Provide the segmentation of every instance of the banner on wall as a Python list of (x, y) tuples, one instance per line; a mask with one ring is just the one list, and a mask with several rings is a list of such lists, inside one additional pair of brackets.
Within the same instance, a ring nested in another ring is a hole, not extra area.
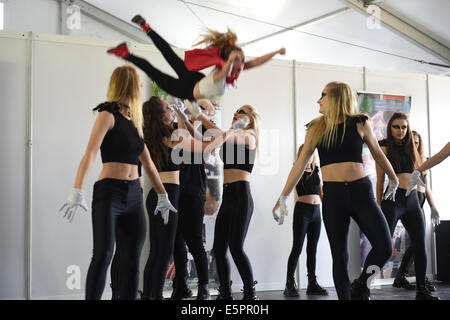
[[(223, 176), (223, 164), (220, 158), (217, 149), (215, 153), (208, 154), (205, 160), (205, 171), (207, 178), (206, 197), (204, 210), (203, 231), (203, 240), (208, 262), (209, 282), (210, 288), (218, 287), (219, 282), (217, 273), (216, 264), (212, 252), (215, 222), (222, 198)], [(209, 100), (210, 104), (208, 115), (210, 120), (215, 123), (218, 127), (221, 127), (221, 105), (220, 98)], [(194, 260), (192, 256), (188, 251), (187, 276), (186, 281), (189, 287), (193, 288), (197, 287), (198, 279)], [(173, 257), (169, 264), (164, 289), (170, 291), (172, 290), (172, 283), (176, 272), (173, 260)], [(155, 83), (152, 83), (151, 95), (163, 99), (167, 99), (169, 95)], [(205, 135), (209, 134), (206, 131)]]
[[(377, 140), (381, 140), (386, 138), (386, 134), (387, 124), (392, 115), (396, 112), (402, 112), (408, 114), (411, 112), (411, 96), (365, 92), (357, 92), (357, 105), (360, 112), (368, 115), (372, 121), (373, 131)], [(383, 279), (395, 277), (402, 258), (404, 253), (410, 244), (410, 239), (401, 221), (399, 221), (392, 237), (393, 254), (384, 266), (379, 277)], [(366, 144), (364, 144), (363, 151), (363, 166), (372, 184), (375, 198), (376, 196), (376, 184), (377, 180), (375, 162)], [(361, 264), (361, 268), (363, 268), (367, 255), (372, 247), (366, 236), (361, 232), (360, 242)], [(385, 189), (388, 180), (385, 176), (386, 180), (383, 190)], [(412, 275), (413, 269), (408, 275)]]

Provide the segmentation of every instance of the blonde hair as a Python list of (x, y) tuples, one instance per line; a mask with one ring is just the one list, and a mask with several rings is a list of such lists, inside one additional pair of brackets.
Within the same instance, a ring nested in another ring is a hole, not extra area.
[[(308, 127), (308, 133), (312, 141), (314, 147), (321, 143), (328, 150), (338, 142), (337, 131), (340, 121), (343, 120), (344, 129), (344, 133), (346, 129), (346, 120), (351, 117), (360, 116), (363, 114), (355, 114), (357, 102), (356, 101), (356, 97), (351, 87), (347, 83), (336, 81), (327, 84), (326, 86), (328, 102), (328, 107), (324, 115), (313, 120)], [(344, 135), (343, 133), (341, 141), (342, 142)]]
[(125, 65), (116, 68), (113, 72), (111, 76), (107, 93), (107, 98), (109, 102), (114, 102), (118, 103), (124, 99), (128, 98), (131, 100), (130, 105), (130, 110), (133, 123), (137, 129), (140, 136), (143, 137), (143, 123), (142, 106), (141, 95), (140, 78), (135, 68), (129, 65)]
[(250, 105), (246, 105), (242, 106), (245, 107), (249, 109), (251, 113), (247, 114), (253, 121), (253, 128), (252, 128), (255, 134), (256, 138), (256, 147), (258, 155), (259, 155), (259, 144), (260, 130), (261, 118), (255, 107), (254, 107)]
[(217, 31), (209, 28), (206, 28), (204, 33), (200, 35), (201, 40), (194, 44), (193, 46), (204, 45), (208, 48), (212, 47), (216, 47), (222, 50), (229, 45), (236, 45), (238, 39), (236, 34), (229, 28), (227, 28), (227, 32), (223, 33)]
[(194, 44), (194, 46), (203, 45), (207, 48), (216, 48), (220, 49), (220, 55), (222, 59), (227, 60), (229, 56), (232, 51), (239, 51), (243, 52), (241, 48), (236, 44), (238, 39), (236, 34), (229, 28), (227, 28), (227, 32), (223, 33), (214, 30), (206, 27), (204, 34), (200, 35), (201, 40)]

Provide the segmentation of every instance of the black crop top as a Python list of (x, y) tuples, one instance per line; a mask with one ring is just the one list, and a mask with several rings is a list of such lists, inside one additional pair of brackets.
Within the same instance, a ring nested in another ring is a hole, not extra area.
[[(396, 174), (405, 173), (412, 173), (414, 170), (414, 164), (413, 162), (406, 152), (404, 145), (395, 145), (395, 152), (397, 152), (400, 156), (399, 160), (401, 160), (397, 163), (394, 163), (393, 159), (387, 155), (387, 157), (391, 164)], [(379, 145), (382, 146), (386, 146), (388, 140), (384, 139), (380, 141), (379, 140)]]
[(306, 195), (319, 195), (320, 193), (320, 183), (319, 170), (318, 166), (316, 166), (313, 172), (309, 172), (305, 171), (302, 176), (297, 185), (296, 186), (297, 195), (299, 196)]
[(144, 151), (144, 141), (139, 135), (137, 130), (132, 121), (125, 118), (120, 112), (117, 103), (113, 102), (106, 102), (99, 105), (95, 108), (93, 110), (98, 112), (107, 111), (113, 114), (115, 120), (114, 127), (107, 132), (103, 140), (100, 148), (102, 161), (103, 163), (114, 162), (124, 163), (138, 165), (139, 161), (138, 157)]
[(168, 149), (168, 161), (162, 164), (162, 168), (158, 171), (161, 172), (176, 171), (180, 170), (181, 164), (177, 164), (172, 161), (172, 152), (178, 153), (179, 152), (180, 154), (175, 156), (178, 157), (176, 158), (183, 159), (182, 150), (178, 148), (177, 149), (173, 149), (169, 147), (167, 147)]
[(359, 116), (349, 117), (346, 121), (346, 128), (344, 138), (341, 144), (341, 141), (343, 133), (344, 123), (338, 123), (336, 144), (328, 149), (320, 142), (317, 146), (321, 167), (334, 163), (349, 162), (354, 162), (363, 163), (362, 158), (362, 147), (364, 142), (357, 130), (356, 124), (360, 123), (364, 124), (368, 117), (364, 115)]
[(244, 170), (251, 173), (254, 165), (256, 153), (256, 149), (251, 149), (246, 148), (245, 144), (236, 144), (232, 142), (227, 142), (222, 145), (219, 153), (224, 165), (223, 169), (237, 169)]

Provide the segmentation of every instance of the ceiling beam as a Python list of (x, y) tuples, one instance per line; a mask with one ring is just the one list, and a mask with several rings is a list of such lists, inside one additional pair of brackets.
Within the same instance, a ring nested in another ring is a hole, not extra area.
[[(420, 28), (410, 23), (408, 23), (391, 13), (378, 4), (373, 4), (379, 8), (380, 18), (380, 22), (389, 29), (407, 40), (424, 49), (428, 52), (446, 63), (450, 63), (450, 49), (445, 45), (421, 31)], [(367, 8), (364, 4), (364, 1), (358, 0), (339, 0), (343, 3), (368, 17), (371, 15), (367, 12)]]
[(62, 14), (61, 29), (62, 33), (67, 33), (68, 31), (65, 26), (66, 18), (65, 14), (66, 14), (65, 8), (69, 6), (74, 5), (79, 6), (81, 14), (86, 16), (116, 31), (121, 33), (127, 37), (139, 43), (148, 43), (152, 41), (140, 29), (125, 21), (97, 7), (92, 5), (85, 1), (81, 0), (55, 0), (61, 3)]
[(326, 20), (350, 11), (351, 9), (347, 7), (340, 9), (323, 15), (313, 19), (300, 23), (290, 27), (283, 28), (283, 29), (256, 39), (241, 44), (239, 45), (244, 46), (258, 42), (277, 35), (290, 31), (295, 31), (299, 28)]

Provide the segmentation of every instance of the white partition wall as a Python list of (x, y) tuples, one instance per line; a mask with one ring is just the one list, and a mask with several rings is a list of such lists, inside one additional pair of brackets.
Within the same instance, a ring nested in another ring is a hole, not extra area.
[(28, 89), (27, 85), (28, 69), (28, 34), (16, 33), (2, 33), (0, 40), (0, 76), (0, 108), (2, 112), (0, 119), (0, 146), (1, 152), (0, 179), (2, 183), (0, 195), (0, 299), (24, 299), (26, 295), (26, 238), (27, 194), (27, 111)]
[[(429, 149), (425, 149), (427, 153), (431, 156), (440, 151), (450, 140), (450, 132), (448, 129), (448, 120), (450, 116), (449, 94), (450, 90), (450, 78), (430, 75), (428, 84), (429, 90), (429, 143)], [(431, 183), (433, 196), (441, 216), (441, 220), (450, 220), (450, 205), (448, 195), (448, 180), (450, 168), (450, 158), (443, 162), (431, 170)]]
[[(106, 54), (106, 50), (121, 41), (0, 32), (0, 101), (3, 113), (0, 123), (2, 153), (0, 170), (3, 186), (0, 198), (0, 299), (23, 298), (40, 299), (83, 298), (87, 270), (92, 252), (92, 229), (90, 208), (87, 213), (80, 211), (71, 225), (64, 219), (58, 209), (67, 197), (74, 182), (77, 167), (85, 150), (91, 129), (96, 116), (91, 109), (105, 100), (109, 78), (114, 68), (123, 64), (121, 60)], [(450, 88), (450, 78), (431, 76), (407, 74), (316, 64), (273, 60), (260, 67), (240, 74), (238, 86), (223, 97), (222, 128), (229, 128), (234, 110), (246, 103), (256, 107), (262, 118), (260, 153), (253, 171), (251, 185), (254, 202), (254, 212), (244, 247), (252, 263), (255, 278), (259, 283), (256, 290), (279, 290), (284, 288), (287, 261), (292, 243), (292, 213), (287, 218), (283, 226), (278, 226), (272, 218), (271, 210), (288, 176), (298, 147), (304, 140), (304, 125), (318, 115), (317, 101), (324, 86), (331, 81), (338, 80), (350, 83), (354, 90), (376, 91), (412, 95), (411, 123), (424, 137), (426, 146), (434, 154), (449, 140), (445, 120), (449, 114), (446, 95)], [(333, 286), (331, 270), (331, 256), (325, 230), (323, 227), (317, 253), (317, 276), (323, 286)], [(433, 193), (443, 218), (449, 218), (445, 182), (449, 160), (432, 170)], [(132, 44), (132, 51), (148, 59), (156, 66), (166, 72), (174, 73), (154, 46)], [(350, 278), (359, 275), (359, 232), (352, 227), (350, 238)], [(93, 184), (98, 176), (101, 164), (99, 154), (84, 186), (87, 202), (90, 207)], [(299, 260), (300, 287), (306, 287), (305, 252)], [(433, 252), (428, 206), (427, 208), (427, 252)], [(233, 263), (232, 278), (235, 290), (242, 289), (242, 282)], [(140, 71), (144, 87), (144, 100), (150, 96), (150, 79)], [(141, 257), (141, 282), (149, 247), (147, 238)], [(292, 194), (289, 201), (289, 211), (293, 213), (294, 199)], [(104, 298), (108, 298), (110, 293), (108, 276)], [(32, 137), (32, 148), (28, 150), (27, 136)], [(145, 179), (144, 197), (150, 187)], [(428, 275), (433, 271), (429, 260)], [(27, 165), (31, 161), (30, 171)]]

